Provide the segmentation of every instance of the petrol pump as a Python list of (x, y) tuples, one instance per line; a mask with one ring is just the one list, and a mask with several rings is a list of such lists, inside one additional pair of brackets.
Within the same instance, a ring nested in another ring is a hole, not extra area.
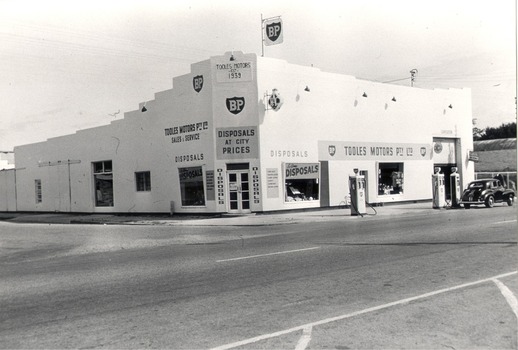
[(355, 175), (349, 175), (349, 185), (351, 201), (351, 215), (358, 215), (362, 216), (366, 214), (365, 185), (365, 177), (362, 175), (358, 175), (358, 169), (354, 169)]
[(451, 206), (452, 208), (456, 208), (460, 207), (461, 195), (460, 174), (457, 173), (458, 169), (457, 167), (452, 167), (451, 170), (452, 172), (450, 176), (450, 188)]
[(445, 191), (445, 183), (444, 174), (440, 174), (441, 168), (439, 167), (435, 167), (434, 172), (432, 176), (433, 196), (433, 208), (436, 209), (444, 208), (446, 204)]

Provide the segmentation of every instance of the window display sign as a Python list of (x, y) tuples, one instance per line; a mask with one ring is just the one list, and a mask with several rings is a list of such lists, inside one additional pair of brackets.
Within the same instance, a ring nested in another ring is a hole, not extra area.
[(257, 127), (253, 126), (247, 127), (216, 128), (216, 137), (217, 159), (239, 159), (258, 158), (259, 153), (258, 148), (258, 138)]
[(430, 160), (432, 157), (432, 146), (428, 144), (394, 143), (358, 142), (328, 141), (319, 141), (318, 143), (320, 160), (378, 160), (387, 161), (410, 160)]
[(319, 176), (319, 163), (285, 163), (285, 175), (286, 179), (297, 179), (318, 178)]

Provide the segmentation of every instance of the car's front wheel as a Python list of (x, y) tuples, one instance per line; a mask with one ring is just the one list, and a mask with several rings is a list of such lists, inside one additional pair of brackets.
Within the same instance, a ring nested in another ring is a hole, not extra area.
[(470, 209), (471, 205), (469, 204), (464, 204), (464, 208), (466, 209)]
[(485, 206), (488, 208), (492, 208), (494, 205), (494, 197), (492, 196), (488, 196), (485, 201)]
[(507, 198), (507, 202), (508, 206), (513, 206), (514, 202), (514, 197), (513, 195), (509, 195), (508, 200)]

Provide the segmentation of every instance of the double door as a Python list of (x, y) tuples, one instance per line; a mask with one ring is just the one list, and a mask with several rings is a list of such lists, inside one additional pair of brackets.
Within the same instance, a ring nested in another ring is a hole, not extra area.
[(250, 176), (248, 170), (228, 170), (227, 174), (228, 186), (228, 193), (229, 213), (250, 213)]

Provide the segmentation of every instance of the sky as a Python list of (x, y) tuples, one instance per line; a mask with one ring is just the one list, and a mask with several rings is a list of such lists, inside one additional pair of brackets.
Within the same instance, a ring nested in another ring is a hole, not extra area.
[(261, 54), (261, 18), (281, 16), (284, 28), (284, 42), (279, 45), (264, 47), (264, 56), (286, 60), (290, 63), (317, 67), (323, 71), (351, 75), (362, 79), (410, 86), (410, 70), (417, 69), (414, 88), (471, 88), (476, 127), (483, 128), (516, 121), (516, 0), (439, 0), (429, 1), (407, 0), (323, 0), (315, 1), (297, 0), (225, 1), (209, 0), (187, 1), (174, 0), (78, 1), (48, 1), (0, 0), (0, 96), (2, 103), (0, 114), (0, 152), (12, 151), (14, 146), (43, 141), (49, 138), (73, 133), (79, 130), (107, 124), (138, 108), (139, 103), (153, 99), (155, 93), (172, 88), (172, 77), (190, 73), (190, 64), (230, 51)]

